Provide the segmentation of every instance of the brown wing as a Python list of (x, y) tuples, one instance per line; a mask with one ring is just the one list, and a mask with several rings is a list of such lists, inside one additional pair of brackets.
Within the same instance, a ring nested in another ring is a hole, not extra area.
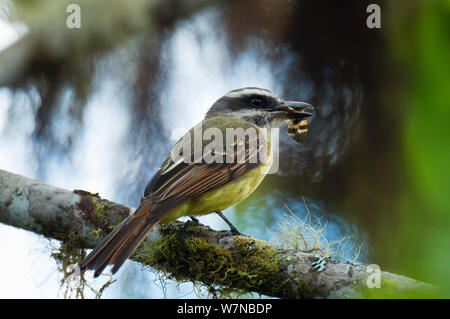
[[(233, 150), (232, 155), (233, 161), (226, 163), (226, 143), (222, 143), (223, 163), (211, 162), (204, 160), (213, 150), (200, 154), (198, 163), (185, 163), (181, 161), (174, 162), (170, 154), (146, 188), (140, 204), (136, 211), (129, 216), (110, 233), (102, 241), (79, 265), (81, 272), (91, 268), (95, 270), (95, 277), (99, 275), (107, 265), (114, 264), (112, 272), (115, 273), (136, 248), (150, 230), (173, 208), (194, 197), (209, 191), (237, 178), (261, 165), (261, 154), (266, 154), (266, 142), (263, 134), (257, 131), (258, 134), (249, 135), (244, 143), (244, 147), (237, 146), (241, 140), (234, 140), (228, 150)], [(218, 125), (236, 125), (236, 119), (229, 123), (214, 123)], [(241, 125), (245, 127), (250, 125), (244, 121)]]
[[(225, 140), (222, 144), (223, 148), (221, 154), (223, 161), (220, 163), (206, 163), (204, 159), (206, 156), (211, 155), (211, 150), (199, 156), (203, 159), (198, 163), (194, 163), (174, 162), (169, 154), (161, 167), (153, 178), (148, 184), (143, 195), (142, 200), (151, 200), (153, 205), (151, 213), (159, 216), (155, 218), (162, 218), (165, 213), (186, 201), (223, 185), (262, 165), (261, 154), (266, 154), (266, 142), (264, 134), (256, 130), (257, 134), (251, 134), (247, 135), (245, 141), (236, 139), (230, 143), (228, 150), (233, 150), (233, 162), (227, 163), (226, 158), (227, 144)], [(244, 130), (252, 126), (245, 122), (240, 123)], [(238, 144), (240, 141), (244, 143), (244, 146)]]

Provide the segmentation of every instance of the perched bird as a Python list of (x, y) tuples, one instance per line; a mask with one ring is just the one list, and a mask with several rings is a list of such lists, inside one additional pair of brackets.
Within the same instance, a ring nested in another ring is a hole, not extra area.
[[(181, 139), (175, 145), (161, 166), (145, 188), (138, 208), (124, 220), (99, 243), (86, 258), (78, 264), (78, 271), (95, 270), (94, 277), (98, 277), (107, 265), (113, 265), (112, 274), (116, 272), (156, 224), (170, 222), (182, 216), (194, 216), (217, 212), (230, 226), (232, 233), (239, 234), (238, 230), (220, 213), (223, 209), (238, 203), (245, 199), (258, 187), (270, 168), (272, 153), (269, 132), (271, 128), (277, 128), (286, 123), (299, 123), (311, 115), (312, 106), (304, 102), (283, 101), (268, 90), (254, 87), (247, 87), (230, 91), (213, 104), (200, 124), (203, 132), (213, 132), (216, 137), (215, 143), (212, 147), (209, 140), (202, 138), (198, 147), (193, 140), (186, 139), (196, 135), (195, 126)], [(246, 132), (244, 138), (239, 139), (236, 135), (229, 139), (230, 132)], [(178, 150), (185, 146), (183, 157), (178, 158)], [(301, 134), (305, 131), (302, 125)]]

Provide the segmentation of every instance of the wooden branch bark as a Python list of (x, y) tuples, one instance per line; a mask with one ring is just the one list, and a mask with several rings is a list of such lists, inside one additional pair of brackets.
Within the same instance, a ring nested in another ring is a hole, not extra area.
[[(434, 292), (436, 288), (428, 284), (402, 276), (381, 271), (381, 288), (368, 288), (366, 281), (368, 275), (365, 267), (339, 262), (329, 261), (324, 271), (318, 272), (312, 265), (316, 260), (314, 255), (281, 248), (255, 238), (229, 235), (226, 231), (216, 231), (200, 224), (176, 222), (158, 226), (139, 247), (133, 255), (132, 259), (164, 272), (177, 280), (199, 281), (207, 285), (215, 285), (244, 290), (282, 298), (336, 298), (395, 297), (414, 292)], [(4, 171), (0, 170), (0, 222), (9, 225), (61, 240), (76, 236), (81, 247), (92, 248), (116, 225), (131, 212), (133, 208), (102, 199), (98, 195), (82, 191), (69, 191)]]

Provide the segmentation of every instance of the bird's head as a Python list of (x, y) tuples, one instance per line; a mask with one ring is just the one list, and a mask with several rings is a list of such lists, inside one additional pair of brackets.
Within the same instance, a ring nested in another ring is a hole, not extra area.
[(229, 116), (241, 119), (254, 124), (260, 127), (279, 127), (286, 123), (300, 122), (304, 119), (312, 115), (313, 107), (309, 104), (304, 102), (290, 101), (284, 101), (268, 90), (254, 87), (246, 87), (239, 89), (233, 90), (229, 92), (214, 103), (207, 113), (205, 117), (220, 116)]

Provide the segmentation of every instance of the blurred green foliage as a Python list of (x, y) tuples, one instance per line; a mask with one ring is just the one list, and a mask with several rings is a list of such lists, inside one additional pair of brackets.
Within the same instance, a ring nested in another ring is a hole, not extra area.
[(399, 230), (397, 247), (402, 247), (397, 260), (400, 267), (416, 278), (436, 284), (444, 289), (442, 297), (450, 297), (450, 163), (450, 129), (449, 125), (450, 115), (450, 1), (421, 1), (415, 9), (415, 19), (406, 24), (400, 25), (392, 37), (394, 53), (403, 65), (406, 73), (401, 107), (404, 111), (404, 127), (403, 144), (405, 152), (405, 158), (409, 181), (408, 186), (403, 189), (403, 196), (397, 205), (403, 219)]

